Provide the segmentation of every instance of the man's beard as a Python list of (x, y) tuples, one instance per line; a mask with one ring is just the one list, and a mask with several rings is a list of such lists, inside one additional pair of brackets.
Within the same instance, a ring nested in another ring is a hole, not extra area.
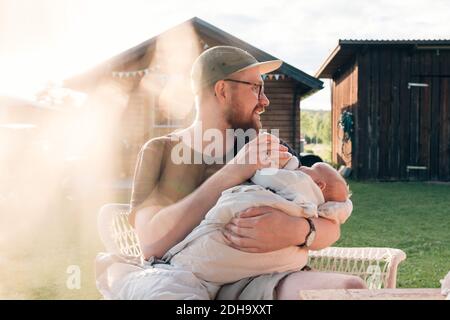
[(251, 114), (247, 118), (243, 118), (241, 114), (245, 107), (241, 107), (239, 103), (234, 103), (232, 102), (230, 107), (227, 112), (225, 116), (227, 121), (231, 127), (231, 129), (238, 130), (236, 129), (241, 129), (245, 131), (249, 129), (255, 129), (258, 133), (261, 128), (261, 122), (255, 114), (256, 110), (259, 109), (256, 105)]

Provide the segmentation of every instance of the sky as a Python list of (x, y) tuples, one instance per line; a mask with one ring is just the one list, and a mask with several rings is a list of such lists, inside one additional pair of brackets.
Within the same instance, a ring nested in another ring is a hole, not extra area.
[[(304, 1), (284, 0), (277, 1), (269, 0), (188, 1), (166, 0), (162, 1), (134, 0), (0, 0), (0, 95), (12, 95), (28, 98), (50, 81), (56, 82), (87, 69), (108, 58), (115, 55), (191, 18), (196, 16), (294, 66), (311, 75), (316, 72), (337, 44), (339, 39), (450, 39), (450, 0), (435, 0), (427, 2), (422, 0), (373, 0), (369, 1), (331, 0)], [(302, 101), (302, 108), (330, 109), (329, 79), (322, 79), (325, 83), (325, 89)]]

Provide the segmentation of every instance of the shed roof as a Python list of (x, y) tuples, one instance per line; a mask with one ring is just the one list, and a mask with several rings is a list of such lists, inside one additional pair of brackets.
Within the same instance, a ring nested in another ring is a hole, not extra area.
[(336, 47), (321, 66), (315, 75), (318, 78), (332, 78), (337, 71), (352, 58), (354, 57), (357, 52), (363, 48), (386, 47), (395, 47), (402, 48), (406, 47), (418, 49), (450, 49), (450, 40), (446, 39), (428, 40), (354, 40), (340, 39)]

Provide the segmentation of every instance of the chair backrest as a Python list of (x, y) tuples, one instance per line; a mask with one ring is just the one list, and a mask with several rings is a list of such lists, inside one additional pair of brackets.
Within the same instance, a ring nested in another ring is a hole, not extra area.
[(131, 257), (142, 257), (142, 253), (136, 233), (128, 221), (128, 217), (130, 209), (130, 205), (124, 204), (111, 203), (103, 206), (100, 210), (98, 218), (98, 229), (100, 237), (107, 251), (111, 253), (119, 254)]

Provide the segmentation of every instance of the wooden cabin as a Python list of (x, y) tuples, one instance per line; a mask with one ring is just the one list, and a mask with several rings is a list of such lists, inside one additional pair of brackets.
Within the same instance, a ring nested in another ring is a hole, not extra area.
[[(89, 94), (94, 93), (102, 83), (111, 83), (122, 88), (129, 97), (128, 105), (122, 114), (122, 126), (119, 141), (123, 149), (122, 177), (129, 177), (133, 173), (137, 154), (142, 145), (151, 138), (163, 135), (191, 124), (195, 115), (193, 96), (191, 92), (189, 75), (192, 62), (203, 50), (218, 45), (230, 45), (242, 48), (252, 54), (261, 62), (277, 58), (200, 19), (195, 17), (116, 56), (87, 72), (66, 80), (63, 86)], [(281, 68), (265, 76), (265, 92), (271, 102), (270, 106), (262, 116), (262, 122), (265, 129), (279, 129), (281, 138), (298, 150), (300, 149), (300, 100), (323, 88), (323, 82), (284, 62)]]
[[(55, 131), (60, 132), (61, 125), (73, 116), (71, 112), (67, 110), (50, 107), (35, 102), (14, 97), (0, 96), (0, 144), (2, 153), (0, 159), (2, 166), (2, 179), (4, 187), (9, 188), (10, 183), (17, 182), (20, 177), (25, 177), (18, 172), (28, 172), (29, 168), (35, 174), (47, 164), (49, 159), (58, 159), (62, 163), (66, 161), (65, 156), (61, 151), (64, 142), (61, 138), (64, 134), (56, 135)], [(33, 167), (27, 168), (27, 164)]]
[[(331, 79), (332, 120), (332, 158), (334, 162), (351, 167), (355, 177), (359, 179), (400, 180), (431, 180), (450, 181), (450, 40), (403, 40), (395, 41), (373, 40), (339, 40), (338, 45), (316, 73), (316, 77)], [(341, 119), (345, 121), (353, 120), (353, 126), (343, 130), (339, 123)]]

